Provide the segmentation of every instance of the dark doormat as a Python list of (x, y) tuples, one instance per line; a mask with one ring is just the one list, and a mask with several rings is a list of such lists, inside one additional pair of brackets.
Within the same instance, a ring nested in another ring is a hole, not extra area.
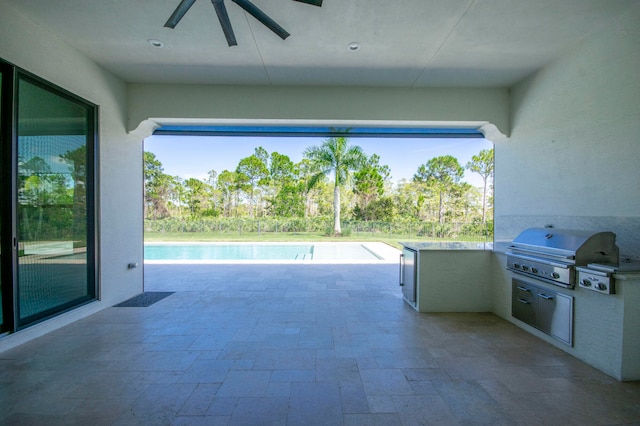
[(175, 293), (173, 292), (146, 292), (132, 298), (118, 304), (114, 305), (114, 307), (147, 307)]

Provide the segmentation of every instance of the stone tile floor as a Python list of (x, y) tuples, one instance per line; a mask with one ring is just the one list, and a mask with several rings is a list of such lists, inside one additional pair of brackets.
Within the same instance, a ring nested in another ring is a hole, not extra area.
[(640, 384), (618, 382), (492, 314), (417, 314), (403, 303), (397, 283), (397, 265), (145, 265), (146, 291), (175, 291), (176, 293), (147, 308), (110, 308), (0, 355), (0, 423), (8, 425), (413, 425), (567, 425), (640, 424)]

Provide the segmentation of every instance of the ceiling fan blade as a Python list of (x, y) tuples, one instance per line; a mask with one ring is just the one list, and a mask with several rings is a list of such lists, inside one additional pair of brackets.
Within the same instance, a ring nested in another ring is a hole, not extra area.
[(194, 4), (195, 0), (181, 0), (181, 2), (167, 21), (164, 26), (165, 27), (174, 29), (179, 22), (190, 8)]
[(223, 0), (211, 0), (214, 7), (220, 23), (228, 44), (228, 46), (237, 46), (237, 43), (233, 29)]
[(232, 0), (272, 31), (284, 40), (290, 35), (287, 31), (278, 24), (252, 3), (248, 0)]
[(323, 6), (322, 5), (323, 0), (293, 0), (296, 1), (301, 2), (307, 4), (314, 5), (319, 7)]

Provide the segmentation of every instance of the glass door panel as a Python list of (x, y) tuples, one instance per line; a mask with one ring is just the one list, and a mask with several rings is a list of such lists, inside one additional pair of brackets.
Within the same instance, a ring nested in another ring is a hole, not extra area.
[(17, 266), (18, 326), (20, 327), (95, 298), (94, 263), (92, 229), (92, 175), (93, 127), (92, 108), (70, 97), (54, 92), (37, 81), (22, 76), (18, 78), (17, 139), (17, 211), (18, 259)]

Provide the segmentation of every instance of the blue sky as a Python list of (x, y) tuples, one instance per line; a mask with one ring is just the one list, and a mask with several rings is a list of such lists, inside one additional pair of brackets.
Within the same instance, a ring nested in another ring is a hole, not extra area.
[[(306, 147), (321, 144), (325, 138), (320, 137), (196, 136), (182, 136), (154, 135), (145, 140), (144, 149), (155, 154), (162, 164), (166, 174), (188, 178), (192, 177), (205, 179), (209, 170), (214, 170), (219, 173), (224, 170), (234, 170), (240, 159), (252, 155), (256, 147), (261, 146), (270, 153), (274, 151), (289, 156), (293, 162), (299, 162), (303, 157), (302, 153)], [(491, 142), (480, 138), (458, 139), (448, 138), (359, 138), (351, 138), (350, 143), (361, 146), (367, 155), (378, 154), (381, 158), (380, 163), (390, 167), (392, 181), (397, 182), (401, 179), (411, 180), (420, 165), (425, 163), (432, 158), (444, 155), (454, 155), (463, 167), (471, 158), (482, 150), (492, 148)], [(482, 179), (476, 174), (466, 171), (464, 181), (478, 187), (482, 187)]]

